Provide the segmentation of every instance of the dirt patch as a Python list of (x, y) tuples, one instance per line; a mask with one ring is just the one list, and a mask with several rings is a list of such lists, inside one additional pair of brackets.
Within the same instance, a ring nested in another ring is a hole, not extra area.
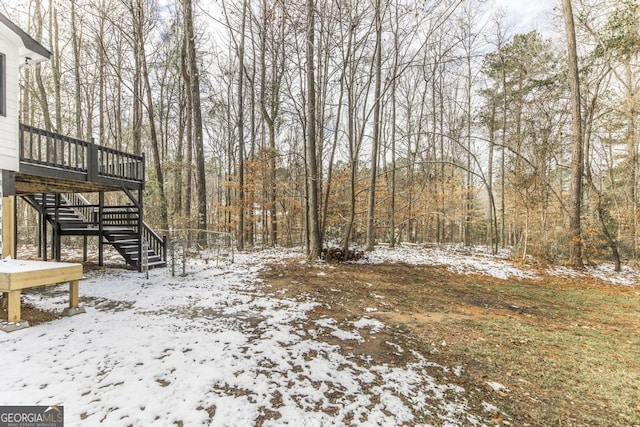
[[(635, 288), (608, 285), (598, 281), (566, 280), (548, 276), (540, 280), (500, 280), (481, 275), (459, 275), (441, 267), (400, 264), (339, 264), (301, 265), (298, 259), (270, 266), (261, 275), (266, 290), (276, 295), (316, 301), (322, 304), (308, 313), (310, 323), (327, 318), (335, 319), (338, 327), (364, 317), (377, 319), (390, 326), (375, 333), (361, 332), (363, 341), (341, 340), (327, 332), (318, 338), (340, 346), (342, 351), (374, 362), (400, 366), (412, 361), (414, 351), (435, 363), (456, 370), (457, 375), (434, 369), (434, 377), (455, 383), (465, 388), (471, 412), (498, 425), (507, 419), (512, 425), (587, 425), (591, 426), (640, 425), (640, 361), (637, 351), (640, 346), (640, 291)], [(424, 422), (438, 422), (427, 417)]]
[[(23, 303), (21, 306), (21, 321), (28, 321), (30, 326), (33, 326), (61, 318), (60, 313), (39, 309), (28, 303)], [(3, 300), (0, 296), (0, 319), (6, 321), (8, 314)]]

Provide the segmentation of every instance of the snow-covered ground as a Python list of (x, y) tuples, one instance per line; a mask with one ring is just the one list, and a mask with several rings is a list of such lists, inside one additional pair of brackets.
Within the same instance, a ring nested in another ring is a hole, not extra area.
[[(6, 334), (0, 333), (0, 358), (2, 365), (0, 396), (1, 405), (64, 405), (66, 426), (147, 426), (254, 425), (263, 421), (265, 425), (389, 425), (414, 424), (418, 412), (440, 425), (482, 425), (484, 421), (468, 413), (464, 389), (454, 383), (465, 367), (439, 367), (417, 353), (413, 362), (401, 367), (375, 364), (370, 358), (347, 353), (317, 337), (322, 335), (347, 342), (360, 342), (386, 328), (382, 322), (364, 316), (346, 325), (328, 317), (305, 323), (306, 315), (316, 302), (284, 299), (261, 292), (258, 273), (265, 264), (300, 255), (296, 251), (276, 250), (236, 255), (236, 263), (218, 268), (201, 262), (188, 264), (187, 277), (171, 277), (171, 268), (152, 270), (148, 280), (143, 273), (117, 269), (90, 271), (80, 286), (81, 303), (87, 313)], [(519, 277), (536, 279), (539, 273), (478, 251), (412, 247), (379, 248), (368, 256), (368, 262), (398, 261), (415, 264), (443, 265), (458, 273), (478, 273), (500, 278)], [(67, 306), (67, 289), (65, 285), (40, 291), (25, 291), (22, 300), (40, 308), (60, 311)], [(640, 273), (628, 268), (621, 274), (607, 268), (579, 273), (587, 277), (597, 277), (631, 286), (639, 282)], [(430, 375), (435, 369), (447, 375), (453, 383), (440, 382)], [(549, 274), (574, 275), (573, 271), (557, 268)], [(408, 350), (395, 343), (389, 343), (400, 354)], [(484, 402), (488, 412), (496, 411), (494, 405)]]
[[(263, 264), (293, 253), (266, 252), (237, 256), (235, 265), (218, 269), (206, 264), (190, 265), (187, 277), (171, 277), (170, 269), (151, 270), (149, 280), (141, 273), (115, 269), (89, 272), (80, 287), (81, 301), (87, 313), (0, 335), (0, 358), (2, 362), (0, 405), (64, 405), (66, 425), (149, 426), (185, 425), (248, 426), (264, 420), (265, 425), (397, 425), (412, 422), (416, 411), (431, 415), (438, 425), (477, 425), (483, 422), (466, 412), (465, 391), (456, 384), (440, 383), (427, 373), (436, 369), (456, 376), (455, 370), (433, 364), (417, 353), (414, 362), (402, 367), (377, 365), (365, 357), (341, 352), (338, 347), (316, 338), (321, 334), (344, 340), (363, 340), (361, 333), (374, 334), (386, 327), (381, 322), (365, 317), (351, 323), (348, 329), (329, 318), (315, 323), (304, 323), (305, 313), (316, 304), (278, 298), (259, 292), (257, 274)], [(67, 289), (65, 285), (40, 292), (25, 292), (23, 300), (39, 308), (61, 310), (67, 306)]]
[(597, 279), (617, 285), (634, 286), (640, 284), (640, 271), (628, 266), (623, 266), (621, 272), (615, 272), (613, 264), (605, 263), (592, 267), (588, 266), (582, 271), (577, 271), (573, 269), (561, 266), (551, 266), (542, 271), (526, 266), (522, 266), (509, 260), (509, 252), (502, 252), (495, 256), (491, 255), (487, 247), (466, 247), (459, 245), (436, 245), (422, 246), (411, 244), (403, 244), (393, 249), (383, 246), (378, 246), (373, 252), (369, 254), (367, 262), (377, 263), (382, 262), (403, 262), (416, 265), (422, 265), (445, 266), (449, 271), (460, 274), (482, 274), (501, 279), (540, 279), (542, 273), (557, 277), (590, 279)]

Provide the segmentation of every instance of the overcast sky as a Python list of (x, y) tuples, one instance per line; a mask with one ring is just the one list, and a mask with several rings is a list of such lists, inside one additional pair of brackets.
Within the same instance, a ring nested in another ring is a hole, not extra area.
[[(510, 32), (516, 33), (529, 31), (535, 29), (543, 33), (549, 32), (551, 29), (553, 17), (561, 8), (561, 0), (492, 0), (495, 10), (504, 10), (507, 22)], [(557, 9), (555, 14), (553, 8)]]

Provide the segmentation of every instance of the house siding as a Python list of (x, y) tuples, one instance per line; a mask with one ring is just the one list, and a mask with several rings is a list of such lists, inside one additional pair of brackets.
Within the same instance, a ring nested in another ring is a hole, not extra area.
[(6, 116), (0, 116), (0, 170), (4, 169), (6, 170), (17, 171), (19, 166), (18, 147), (18, 126), (19, 120), (18, 116), (19, 108), (19, 66), (18, 47), (9, 40), (5, 39), (0, 36), (0, 53), (5, 54), (6, 74), (5, 88), (6, 92)]
[(0, 257), (2, 256), (3, 252), (3, 231), (2, 210), (2, 202), (3, 198), (2, 191), (2, 176), (3, 174), (1, 169), (0, 171)]

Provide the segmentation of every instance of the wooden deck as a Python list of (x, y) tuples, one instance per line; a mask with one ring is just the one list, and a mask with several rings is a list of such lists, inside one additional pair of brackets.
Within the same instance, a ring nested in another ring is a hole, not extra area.
[(23, 124), (20, 124), (19, 142), (20, 164), (15, 180), (17, 194), (113, 191), (125, 188), (131, 190), (140, 190), (144, 189), (145, 165), (144, 155), (140, 156), (102, 146), (94, 143), (73, 138)]
[[(87, 236), (98, 236), (98, 263), (103, 266), (103, 245), (110, 245), (117, 249), (129, 265), (142, 269), (144, 265), (151, 267), (166, 265), (167, 239), (157, 235), (143, 220), (143, 194), (145, 178), (145, 157), (102, 146), (93, 142), (85, 141), (27, 125), (19, 124), (19, 171), (2, 171), (3, 196), (19, 196), (37, 210), (40, 216), (39, 225), (39, 253), (43, 260), (47, 261), (47, 228), (51, 225), (52, 247), (52, 257), (59, 261), (61, 256), (61, 236), (83, 236), (83, 253), (86, 260)], [(104, 202), (106, 192), (122, 192), (125, 196), (125, 205), (110, 206)], [(98, 193), (99, 203), (89, 203), (81, 193)], [(17, 228), (13, 226), (14, 239), (4, 239), (11, 244), (15, 255)], [(6, 216), (15, 218), (15, 205)]]

